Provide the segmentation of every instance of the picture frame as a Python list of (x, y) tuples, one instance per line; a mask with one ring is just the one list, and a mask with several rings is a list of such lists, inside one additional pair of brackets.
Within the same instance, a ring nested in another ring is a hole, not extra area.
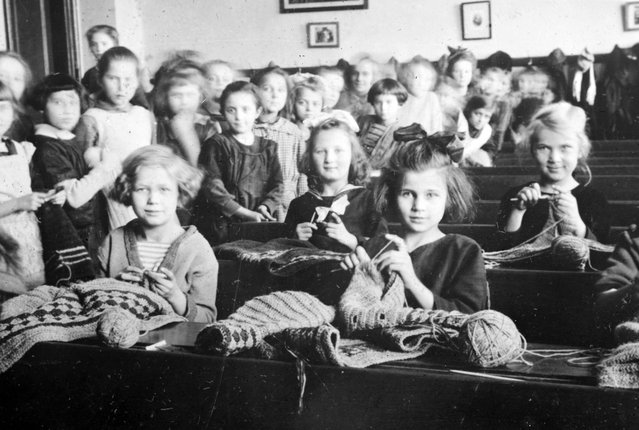
[(308, 48), (335, 48), (339, 47), (339, 22), (313, 22), (307, 24), (307, 38)]
[(630, 31), (639, 30), (639, 2), (631, 2), (623, 5), (623, 15), (624, 31)]
[(475, 2), (461, 3), (462, 33), (462, 40), (470, 40), (491, 39), (492, 35), (491, 10), (490, 1), (475, 1)]
[(290, 13), (309, 12), (322, 11), (339, 10), (362, 9), (368, 9), (368, 0), (280, 0), (280, 13)]

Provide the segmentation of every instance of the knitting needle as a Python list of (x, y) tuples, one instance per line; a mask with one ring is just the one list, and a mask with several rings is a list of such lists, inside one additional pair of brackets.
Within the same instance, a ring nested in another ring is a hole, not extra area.
[(311, 225), (313, 223), (317, 215), (317, 212), (313, 212), (313, 214), (310, 221)]
[[(371, 260), (371, 262), (375, 263), (374, 262), (392, 243), (393, 245), (393, 241), (388, 241), (379, 251)], [(329, 273), (346, 270), (340, 267), (330, 271)]]
[[(550, 200), (554, 198), (554, 195), (542, 194), (541, 196), (540, 194), (539, 200)], [(516, 197), (514, 197), (509, 199), (510, 202), (516, 202), (520, 199)]]
[(486, 378), (499, 380), (519, 382), (523, 382), (523, 380), (519, 379), (500, 376), (483, 373), (465, 371), (459, 370), (449, 369), (450, 372), (464, 375), (481, 377)]

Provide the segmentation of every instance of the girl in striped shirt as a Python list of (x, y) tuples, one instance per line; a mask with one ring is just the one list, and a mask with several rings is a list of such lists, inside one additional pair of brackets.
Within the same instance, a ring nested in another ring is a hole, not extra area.
[(201, 172), (173, 153), (168, 147), (153, 145), (136, 150), (124, 161), (122, 174), (117, 179), (110, 197), (127, 206), (132, 206), (137, 218), (111, 232), (100, 248), (98, 254), (102, 275), (135, 283), (148, 288), (163, 297), (170, 303), (177, 314), (185, 316), (189, 321), (212, 322), (217, 317), (215, 304), (217, 285), (218, 263), (207, 241), (193, 226), (181, 227), (176, 212), (178, 206), (183, 206), (198, 193), (202, 177)]

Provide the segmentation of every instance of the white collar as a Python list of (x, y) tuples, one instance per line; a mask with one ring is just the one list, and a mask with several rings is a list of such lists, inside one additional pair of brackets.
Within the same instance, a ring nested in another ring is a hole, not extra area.
[(49, 124), (42, 123), (35, 125), (35, 134), (62, 140), (70, 140), (75, 138), (75, 134), (68, 131), (59, 129)]

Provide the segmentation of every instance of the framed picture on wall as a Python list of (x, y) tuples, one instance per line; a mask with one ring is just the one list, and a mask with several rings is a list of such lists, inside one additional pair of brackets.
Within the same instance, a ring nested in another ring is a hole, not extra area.
[(280, 0), (280, 13), (286, 13), (309, 12), (318, 11), (341, 10), (348, 9), (368, 9), (368, 0)]
[(461, 3), (462, 33), (462, 39), (467, 40), (490, 39), (492, 30), (490, 1), (479, 1), (475, 2)]
[(623, 10), (624, 30), (626, 31), (635, 30), (639, 30), (639, 2), (634, 2), (632, 3), (627, 3), (623, 6)]
[(307, 32), (308, 48), (334, 48), (339, 47), (339, 26), (338, 22), (316, 22), (307, 24)]

